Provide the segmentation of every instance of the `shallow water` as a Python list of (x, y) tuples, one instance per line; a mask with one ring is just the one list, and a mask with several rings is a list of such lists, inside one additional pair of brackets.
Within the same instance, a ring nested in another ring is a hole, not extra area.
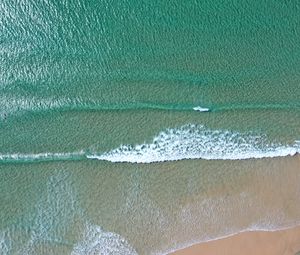
[(165, 252), (196, 242), (208, 240), (242, 231), (259, 229), (270, 230), (292, 226), (300, 223), (299, 206), (299, 169), (300, 165), (299, 157), (235, 161), (222, 161), (193, 160), (148, 164), (140, 164), (114, 163), (98, 161), (56, 162), (25, 164), (6, 164), (1, 166), (1, 204), (6, 204), (1, 210), (1, 229), (3, 237), (2, 247), (6, 247), (6, 254), (92, 254), (106, 250), (108, 254), (113, 254), (114, 249), (132, 254), (155, 254)]
[(14, 3), (4, 0), (0, 8), (0, 254), (148, 254), (163, 253), (192, 243), (216, 238), (248, 229), (275, 229), (299, 224), (299, 157), (294, 155), (300, 152), (300, 7), (297, 2), (281, 3), (249, 3), (245, 1), (196, 1), (164, 3), (160, 1), (40, 1), (24, 0)]

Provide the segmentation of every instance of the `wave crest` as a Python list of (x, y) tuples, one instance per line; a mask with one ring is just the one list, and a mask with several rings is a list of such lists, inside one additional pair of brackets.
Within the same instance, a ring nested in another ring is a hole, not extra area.
[(295, 102), (283, 104), (230, 104), (226, 105), (208, 104), (210, 105), (205, 107), (194, 105), (189, 103), (185, 104), (148, 102), (124, 102), (106, 103), (98, 100), (86, 99), (82, 97), (68, 98), (69, 97), (56, 98), (50, 97), (46, 98), (34, 97), (24, 97), (18, 96), (18, 97), (6, 95), (2, 95), (0, 98), (0, 120), (5, 119), (9, 116), (29, 112), (58, 111), (66, 111), (96, 110), (100, 111), (111, 110), (152, 110), (175, 111), (187, 111), (212, 112), (238, 110), (258, 110), (273, 109), (273, 110), (300, 109), (300, 104)]
[(273, 157), (293, 155), (300, 151), (300, 144), (296, 142), (294, 145), (284, 145), (277, 143), (270, 143), (265, 135), (257, 135), (250, 133), (240, 133), (227, 130), (211, 130), (199, 125), (188, 124), (177, 129), (168, 129), (159, 133), (151, 143), (146, 143), (133, 146), (131, 145), (123, 145), (115, 149), (100, 155), (87, 155), (88, 158), (103, 160), (114, 162), (148, 163), (155, 162), (170, 161), (186, 159), (229, 159), (233, 160), (242, 159)]
[(146, 163), (181, 160), (186, 159), (228, 160), (234, 160), (256, 158), (276, 157), (294, 155), (300, 152), (300, 140), (291, 145), (283, 145), (283, 144), (269, 141), (267, 135), (260, 135), (252, 133), (242, 133), (226, 130), (212, 130), (200, 125), (189, 124), (175, 129), (170, 128), (163, 131), (153, 138), (152, 142), (135, 145), (122, 145), (117, 148), (103, 153), (93, 152), (89, 150), (82, 150), (77, 152), (61, 153), (54, 153), (50, 152), (46, 153), (28, 154), (0, 154), (0, 161), (5, 163), (51, 161), (55, 161), (95, 159), (116, 162)]

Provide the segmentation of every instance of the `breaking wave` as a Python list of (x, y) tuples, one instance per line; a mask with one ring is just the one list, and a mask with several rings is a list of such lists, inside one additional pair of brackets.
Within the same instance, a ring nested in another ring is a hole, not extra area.
[(170, 161), (188, 159), (205, 159), (210, 160), (215, 159), (232, 160), (256, 158), (273, 157), (292, 155), (300, 152), (300, 143), (296, 142), (292, 145), (283, 145), (279, 143), (270, 143), (265, 135), (257, 135), (250, 133), (241, 133), (225, 130), (211, 130), (199, 125), (186, 125), (176, 129), (168, 129), (159, 133), (150, 143), (145, 143), (137, 145), (123, 145), (115, 149), (100, 155), (87, 155), (88, 158), (103, 160), (114, 162), (148, 163), (155, 162)]
[(92, 152), (88, 149), (77, 152), (63, 153), (50, 153), (24, 154), (0, 154), (0, 162), (8, 163), (46, 161), (56, 161), (96, 159), (114, 162), (147, 163), (180, 160), (187, 159), (225, 160), (238, 160), (242, 159), (276, 157), (294, 155), (300, 152), (300, 140), (291, 145), (283, 144), (276, 142), (271, 142), (266, 135), (262, 135), (251, 133), (240, 133), (235, 131), (223, 130), (212, 130), (200, 125), (187, 124), (179, 128), (167, 129), (161, 132), (149, 143), (144, 143), (136, 145), (122, 145), (115, 149), (102, 153), (96, 152)]

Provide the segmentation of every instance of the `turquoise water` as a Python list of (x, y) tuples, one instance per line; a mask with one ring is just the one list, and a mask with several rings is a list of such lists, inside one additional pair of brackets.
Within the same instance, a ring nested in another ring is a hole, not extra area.
[(185, 110), (200, 106), (213, 110), (248, 109), (299, 109), (299, 72), (300, 46), (298, 5), (296, 2), (286, 3), (274, 3), (270, 1), (258, 4), (239, 1), (232, 2), (220, 1), (213, 3), (209, 1), (182, 3), (178, 1), (171, 4), (157, 1), (115, 1), (85, 1), (59, 2), (51, 1), (36, 3), (28, 0), (16, 5), (5, 0), (1, 7), (1, 113), (9, 116), (18, 112), (33, 111), (107, 109), (132, 109), (149, 108)]
[[(247, 229), (274, 229), (298, 224), (300, 218), (298, 204), (299, 162), (296, 157), (290, 157), (300, 152), (300, 5), (295, 1), (277, 3), (273, 1), (258, 2), (236, 1), (175, 1), (171, 3), (158, 1), (41, 1), (23, 0), (16, 3), (4, 0), (0, 6), (0, 191), (0, 254), (148, 254), (161, 253), (199, 241), (212, 239)], [(265, 186), (264, 181), (268, 180), (277, 202), (269, 205), (259, 198)], [(235, 204), (244, 205), (251, 203), (255, 205), (248, 212), (235, 210)], [(215, 224), (208, 220), (209, 208), (215, 208)], [(250, 186), (254, 177), (258, 179), (258, 187)]]

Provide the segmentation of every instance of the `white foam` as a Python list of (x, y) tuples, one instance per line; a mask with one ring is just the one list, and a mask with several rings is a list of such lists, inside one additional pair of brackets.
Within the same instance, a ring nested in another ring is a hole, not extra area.
[(151, 143), (147, 143), (136, 145), (121, 145), (120, 147), (104, 153), (100, 155), (95, 154), (87, 155), (87, 158), (117, 162), (147, 163), (188, 159), (229, 159), (233, 160), (254, 158), (277, 157), (281, 156), (294, 155), (300, 151), (300, 144), (298, 141), (293, 145), (284, 145), (277, 143), (272, 143), (263, 135), (257, 135), (250, 133), (242, 133), (225, 130), (211, 130), (199, 125), (195, 125), (189, 124), (176, 129), (168, 129), (159, 133)]
[[(69, 172), (61, 170), (53, 170), (53, 174), (48, 179), (43, 187), (43, 192), (39, 194), (39, 200), (37, 200), (34, 206), (35, 210), (31, 210), (29, 218), (30, 228), (26, 231), (27, 237), (25, 235), (25, 240), (23, 244), (21, 244), (18, 239), (14, 246), (20, 250), (17, 254), (28, 255), (38, 254), (39, 246), (46, 244), (45, 251), (50, 247), (55, 250), (62, 245), (71, 245), (65, 235), (70, 232), (75, 224), (75, 217), (76, 219), (76, 225), (80, 226), (84, 226), (84, 222), (80, 222), (82, 217), (80, 208), (78, 205), (72, 182), (72, 176)], [(78, 215), (81, 216), (80, 219), (77, 219)]]
[(83, 240), (76, 244), (73, 249), (71, 255), (100, 255), (118, 255), (116, 254), (125, 255), (137, 255), (137, 253), (129, 244), (124, 238), (119, 235), (115, 233), (109, 232), (104, 231), (100, 226), (95, 225), (91, 225), (87, 227), (86, 232), (83, 237)]
[(68, 153), (53, 153), (49, 152), (32, 154), (15, 153), (11, 154), (0, 154), (0, 160), (5, 161), (34, 161), (43, 160), (41, 161), (50, 160), (66, 160), (78, 157), (83, 157), (85, 152), (81, 151), (80, 152)]
[(11, 248), (11, 240), (8, 239), (7, 233), (3, 232), (0, 232), (0, 254), (5, 255), (6, 255), (10, 254)]
[(198, 106), (196, 107), (194, 107), (193, 110), (203, 112), (207, 112), (211, 110), (209, 108), (205, 108)]

